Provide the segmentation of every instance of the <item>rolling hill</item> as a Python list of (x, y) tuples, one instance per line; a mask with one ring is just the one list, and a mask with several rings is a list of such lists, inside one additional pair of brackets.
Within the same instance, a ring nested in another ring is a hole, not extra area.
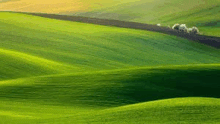
[[(32, 16), (24, 14), (1, 12), (0, 20), (1, 42), (1, 56), (7, 59), (1, 62), (2, 67), (8, 67), (1, 70), (2, 76), (8, 78), (17, 77), (22, 74), (21, 78), (27, 74), (36, 73), (33, 75), (49, 74), (51, 71), (55, 73), (74, 72), (105, 69), (112, 69), (128, 67), (155, 65), (176, 65), (210, 63), (218, 63), (220, 55), (218, 49), (213, 48), (183, 39), (158, 33), (138, 30), (102, 26), (75, 22), (62, 21)], [(11, 70), (17, 70), (18, 67), (20, 72)], [(21, 73), (22, 69), (26, 74)], [(40, 71), (31, 71), (36, 69)], [(22, 63), (26, 63), (23, 66)], [(11, 74), (5, 74), (9, 72)]]
[(92, 0), (88, 1), (84, 0), (68, 0), (60, 1), (56, 0), (52, 2), (47, 0), (48, 1), (37, 0), (39, 1), (27, 0), (18, 0), (16, 1), (13, 0), (9, 1), (3, 1), (0, 7), (0, 11), (12, 11), (29, 12), (52, 13), (61, 14), (76, 15), (88, 17), (94, 17), (99, 18), (120, 20), (127, 21), (146, 23), (151, 24), (155, 24), (159, 23), (163, 26), (171, 26), (176, 23), (183, 23), (190, 27), (195, 26), (199, 27), (200, 31), (201, 32), (206, 35), (215, 36), (219, 37), (220, 15), (220, 2), (217, 0), (155, 0), (128, 0), (124, 1), (114, 0), (110, 0), (106, 1), (102, 0)]
[(1, 81), (0, 84), (1, 93), (4, 97), (2, 98), (8, 98), (18, 100), (25, 100), (43, 102), (51, 102), (51, 104), (86, 106), (118, 106), (161, 99), (179, 97), (185, 97), (189, 96), (200, 97), (215, 97), (219, 98), (218, 89), (220, 85), (218, 81), (220, 66), (219, 64), (205, 64), (195, 65), (160, 66), (124, 69), (120, 69), (108, 71), (89, 72), (70, 74), (63, 74), (33, 77), (29, 78), (22, 78), (18, 79)]
[(218, 80), (220, 75), (220, 50), (215, 48), (174, 36), (165, 35), (161, 33), (139, 30), (98, 25), (44, 18), (36, 16), (18, 13), (4, 12), (0, 12), (0, 111), (0, 123), (11, 124), (25, 124), (31, 123), (35, 124), (42, 123), (48, 124), (77, 123), (133, 123), (137, 122), (142, 123), (181, 123), (219, 123), (219, 112), (220, 108), (219, 99), (219, 90), (220, 84)]
[(160, 23), (163, 26), (171, 26), (176, 23), (181, 23), (185, 24), (189, 27), (195, 26), (199, 27), (202, 34), (214, 36), (219, 36), (220, 16), (219, 14), (220, 10), (220, 2), (215, 0), (192, 0), (194, 1), (188, 0), (153, 0), (155, 1), (149, 0), (144, 0), (142, 1), (134, 2), (122, 4), (111, 7), (98, 10), (94, 10), (90, 12), (75, 12), (74, 16), (75, 15), (108, 19), (122, 20), (127, 21), (138, 22), (152, 24), (156, 24)]
[(147, 102), (131, 105), (113, 108), (107, 109), (95, 109), (91, 110), (87, 108), (82, 109), (71, 107), (41, 105), (32, 103), (1, 101), (1, 108), (5, 108), (1, 111), (1, 115), (4, 119), (0, 120), (1, 123), (20, 124), (27, 124), (31, 123), (36, 124), (40, 123), (45, 124), (66, 124), (77, 123), (81, 124), (92, 123), (117, 123), (121, 124), (130, 123), (141, 123), (160, 124), (167, 123), (171, 124), (180, 123), (206, 124), (219, 124), (219, 99), (214, 98), (194, 97), (189, 97), (185, 98), (179, 98), (162, 100)]
[[(158, 67), (151, 67), (124, 69), (115, 70), (73, 74), (65, 74), (42, 76), (12, 80), (2, 81), (0, 83), (1, 94), (0, 98), (1, 102), (1, 118), (2, 116), (1, 122), (10, 123), (23, 123), (53, 123), (57, 124), (66, 123), (136, 123), (134, 122), (142, 123), (146, 122), (154, 124), (155, 123), (175, 123), (179, 122), (184, 123), (218, 123), (220, 106), (218, 90), (219, 92), (219, 84), (218, 80), (220, 68), (220, 64), (205, 64), (201, 65), (170, 66)], [(214, 98), (205, 98), (203, 97), (216, 97)], [(183, 98), (175, 98), (176, 97), (185, 97)], [(174, 98), (176, 99), (167, 99), (169, 98)]]

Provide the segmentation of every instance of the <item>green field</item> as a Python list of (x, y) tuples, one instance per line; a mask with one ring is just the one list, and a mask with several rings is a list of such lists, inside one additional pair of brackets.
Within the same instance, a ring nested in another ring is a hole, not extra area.
[(184, 39), (159, 33), (140, 30), (112, 27), (51, 19), (23, 14), (6, 12), (0, 12), (0, 118), (0, 123), (3, 124), (59, 124), (88, 123), (125, 123), (123, 124), (131, 123), (174, 124), (179, 123), (218, 124), (220, 121), (219, 79), (220, 75), (220, 50), (215, 48)]
[(107, 0), (70, 0), (46, 0), (48, 1), (42, 0), (35, 1), (25, 0), (0, 0), (2, 6), (0, 6), (0, 11), (32, 12), (39, 13), (50, 13), (59, 14), (76, 15), (90, 17), (128, 21), (144, 23), (151, 24), (160, 24), (165, 27), (174, 25), (176, 23), (181, 23), (185, 24), (189, 27), (196, 26), (199, 28), (201, 34), (205, 35), (216, 36), (220, 37), (220, 28), (219, 30), (220, 22), (220, 0)]
[[(168, 0), (170, 1), (164, 0), (149, 0), (135, 1), (135, 0), (130, 2), (117, 5), (110, 7), (102, 8), (98, 10), (94, 10), (86, 12), (75, 12), (74, 15), (77, 15), (89, 17), (94, 17), (108, 19), (112, 19), (137, 22), (152, 24), (156, 24), (160, 23), (163, 26), (173, 25), (176, 23), (182, 23), (187, 25), (188, 27), (197, 26), (202, 34), (207, 35), (216, 36), (220, 37), (219, 30), (220, 22), (220, 2), (217, 0)], [(66, 13), (69, 14), (71, 13)]]

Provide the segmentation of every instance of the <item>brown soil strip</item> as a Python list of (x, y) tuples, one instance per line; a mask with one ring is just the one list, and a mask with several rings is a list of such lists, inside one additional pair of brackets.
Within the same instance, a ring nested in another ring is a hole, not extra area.
[(53, 14), (35, 13), (24, 13), (33, 15), (38, 16), (55, 19), (72, 21), (79, 22), (95, 24), (109, 26), (113, 26), (127, 28), (138, 29), (151, 31), (158, 32), (166, 34), (173, 35), (184, 38), (201, 43), (217, 48), (220, 48), (220, 37), (210, 36), (198, 35), (194, 35), (186, 33), (181, 33), (175, 30), (173, 30), (167, 27), (160, 27), (155, 25), (139, 23), (135, 22), (131, 22), (115, 20), (103, 19), (92, 18), (86, 17), (75, 16), (61, 15)]

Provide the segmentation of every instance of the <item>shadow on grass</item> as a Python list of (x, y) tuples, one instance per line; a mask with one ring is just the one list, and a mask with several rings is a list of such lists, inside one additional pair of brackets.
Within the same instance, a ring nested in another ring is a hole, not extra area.
[(146, 70), (142, 70), (128, 71), (115, 72), (106, 74), (93, 74), (73, 76), (48, 77), (40, 78), (36, 78), (35, 85), (26, 86), (22, 85), (18, 86), (10, 86), (0, 87), (1, 94), (0, 95), (0, 99), (22, 100), (21, 99), (38, 101), (47, 104), (73, 105), (100, 106), (118, 106), (136, 103), (168, 98), (181, 97), (213, 97), (220, 98), (219, 89), (220, 85), (219, 80), (220, 74), (220, 70), (216, 69), (190, 69), (186, 70), (180, 69), (150, 69)]

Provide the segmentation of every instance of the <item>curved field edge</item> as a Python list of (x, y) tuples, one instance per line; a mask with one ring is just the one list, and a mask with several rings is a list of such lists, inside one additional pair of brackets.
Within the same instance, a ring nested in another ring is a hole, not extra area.
[[(136, 123), (141, 124), (145, 123), (156, 124), (161, 124), (168, 123), (166, 124), (178, 123), (182, 123), (207, 124), (205, 123), (214, 124), (219, 124), (220, 118), (220, 99), (212, 98), (198, 98), (200, 97), (194, 98), (188, 97), (186, 98), (177, 98), (161, 100), (154, 101), (141, 103), (130, 105), (103, 110), (90, 115), (91, 116), (86, 117), (86, 116), (83, 118), (85, 123), (86, 122), (93, 123), (97, 123), (102, 124), (100, 123), (113, 124), (124, 124), (131, 123), (129, 124)], [(63, 119), (60, 120), (64, 121)]]
[(100, 123), (123, 124), (137, 123), (140, 124), (144, 123), (155, 124), (165, 124), (163, 123), (171, 124), (182, 123), (205, 124), (219, 124), (220, 118), (220, 99), (215, 98), (197, 97), (185, 97), (181, 98), (176, 98), (159, 100), (128, 105), (118, 107), (97, 109), (80, 108), (68, 106), (52, 106), (35, 104), (19, 102), (9, 101), (2, 101), (0, 104), (1, 105), (0, 112), (1, 110), (0, 118), (2, 118), (0, 121), (2, 123), (9, 123), (24, 124), (31, 123), (35, 124), (39, 123), (56, 124), (63, 124), (80, 123), (84, 124), (89, 123), (102, 124)]
[[(92, 24), (96, 24), (100, 25), (111, 26), (127, 28), (134, 29), (145, 30), (149, 31), (158, 32), (170, 35), (172, 35), (184, 38), (190, 40), (196, 41), (200, 43), (208, 45), (216, 48), (220, 48), (220, 38), (217, 36), (207, 36), (207, 33), (210, 34), (214, 32), (216, 32), (217, 35), (218, 33), (218, 27), (215, 28), (211, 27), (202, 27), (202, 31), (203, 30), (207, 31), (205, 35), (202, 33), (201, 33), (198, 35), (193, 35), (184, 33), (180, 33), (167, 27), (168, 26), (158, 26), (150, 24), (133, 22), (125, 21), (111, 20), (106, 19), (92, 18), (77, 16), (60, 15), (56, 14), (35, 13), (25, 13), (23, 14), (28, 14), (36, 16), (61, 20), (65, 20), (70, 21), (87, 23)], [(13, 12), (11, 13), (15, 13), (17, 12)]]
[(164, 0), (145, 0), (139, 1), (119, 5), (109, 8), (105, 8), (98, 10), (87, 12), (73, 12), (70, 14), (87, 17), (92, 17), (106, 19), (113, 19), (118, 20), (138, 22), (152, 24), (156, 24), (160, 23), (163, 26), (171, 26), (177, 23), (182, 23), (187, 25), (188, 27), (197, 26), (202, 34), (219, 37), (219, 33), (220, 19), (219, 17), (220, 5), (219, 1), (213, 0), (193, 0), (195, 1), (187, 0), (172, 0), (168, 1)]
[(110, 71), (103, 71), (97, 72), (61, 75), (42, 76), (24, 79), (11, 80), (1, 81), (0, 84), (1, 94), (0, 99), (4, 100), (9, 99), (17, 101), (22, 100), (31, 102), (37, 102), (47, 104), (74, 106), (101, 107), (112, 107), (154, 100), (178, 97), (186, 97), (190, 96), (201, 97), (214, 97), (219, 98), (218, 89), (220, 85), (218, 80), (220, 68), (219, 64), (207, 65), (202, 65), (176, 66), (171, 67), (145, 68), (141, 68)]
[(123, 123), (121, 124), (132, 123), (136, 123), (140, 124), (145, 123), (159, 124), (160, 123), (162, 124), (167, 123), (171, 124), (172, 123), (199, 123), (197, 124), (204, 123), (215, 123), (219, 123), (220, 111), (219, 113), (220, 107), (220, 99), (204, 98), (177, 98), (173, 99), (168, 99), (149, 102), (142, 103), (131, 105), (121, 107), (105, 110), (102, 111), (87, 118), (85, 118), (86, 121), (92, 123), (109, 123), (114, 124), (119, 123), (117, 124)]
[[(12, 50), (2, 49), (0, 47), (0, 53), (1, 59), (4, 61), (0, 61), (1, 65), (0, 66), (1, 69), (0, 74), (1, 74), (0, 79), (7, 79), (23, 77), (27, 77), (35, 75), (43, 75), (61, 73), (65, 73), (72, 72), (78, 68), (73, 66), (74, 65), (69, 65), (64, 63), (53, 61), (43, 58), (36, 56), (31, 55), (24, 53)], [(13, 70), (13, 72), (10, 71)]]
[[(190, 41), (185, 39), (153, 32), (122, 28), (104, 26), (74, 22), (64, 21), (45, 18), (23, 14), (15, 13), (2, 12), (0, 18), (0, 30), (1, 34), (0, 37), (1, 49), (8, 52), (0, 53), (2, 59), (0, 60), (1, 76), (2, 80), (7, 79), (17, 78), (49, 74), (70, 72), (70, 73), (86, 71), (108, 70), (143, 66), (171, 65), (176, 64), (183, 65), (187, 64), (218, 63), (220, 57), (219, 50), (205, 45)], [(19, 71), (25, 72), (20, 74)]]
[[(12, 11), (35, 12), (48, 13), (66, 14), (71, 15), (79, 15), (89, 17), (94, 17), (99, 18), (120, 20), (137, 22), (155, 24), (159, 23), (165, 26), (172, 25), (176, 23), (182, 23), (186, 24), (191, 27), (195, 26), (199, 27), (204, 34), (210, 35), (219, 36), (218, 30), (220, 18), (219, 19), (220, 2), (216, 0), (192, 0), (194, 1), (188, 0), (154, 0), (155, 1), (149, 0), (144, 0), (140, 1), (136, 0), (116, 1), (115, 0), (107, 1), (102, 0), (82, 1), (75, 0), (73, 3), (71, 0), (57, 1), (37, 1), (19, 0), (21, 1), (16, 1), (1, 3), (2, 5), (0, 8), (0, 10), (7, 11), (7, 10)], [(59, 4), (53, 5), (58, 2)], [(47, 4), (41, 4), (45, 2)]]
[[(218, 99), (199, 98), (186, 98), (168, 101), (165, 100), (165, 105), (156, 104), (151, 110), (145, 106), (150, 106), (147, 101), (179, 97), (186, 97), (190, 96), (197, 97), (212, 97), (219, 98), (218, 88), (220, 85), (218, 82), (219, 72), (219, 64), (201, 64), (199, 65), (188, 65), (184, 66), (180, 65), (173, 66), (143, 67), (138, 67), (130, 69), (122, 69), (107, 71), (92, 72), (71, 74), (48, 75), (29, 78), (24, 78), (0, 81), (0, 116), (4, 119), (0, 119), (0, 123), (72, 123), (76, 122), (83, 123), (133, 123), (138, 122), (143, 123), (147, 121), (150, 123), (164, 123), (162, 122), (173, 123), (179, 122), (186, 123), (219, 123), (219, 103)], [(219, 62), (218, 50), (210, 50), (214, 53), (205, 53), (206, 49), (209, 52), (209, 48), (204, 46), (198, 46), (196, 52), (207, 56), (201, 61), (198, 60), (201, 56), (196, 60), (200, 62)], [(23, 58), (27, 57), (39, 60), (42, 57), (36, 58), (27, 52), (15, 52), (20, 54), (14, 58), (25, 56)], [(9, 45), (4, 44), (4, 47), (20, 49)], [(210, 54), (213, 61), (205, 60)], [(12, 51), (6, 50), (5, 53), (9, 53)], [(142, 105), (144, 107), (142, 112)], [(169, 107), (172, 102), (173, 104)], [(183, 47), (181, 43), (181, 48)]]

